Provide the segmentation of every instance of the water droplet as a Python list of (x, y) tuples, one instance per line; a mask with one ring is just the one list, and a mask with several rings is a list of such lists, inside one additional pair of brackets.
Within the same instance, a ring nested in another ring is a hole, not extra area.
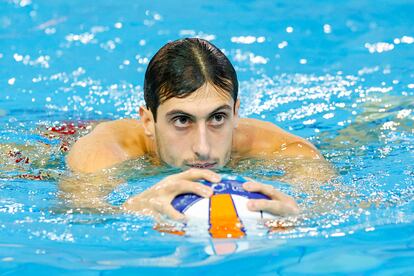
[(278, 46), (279, 49), (282, 49), (288, 46), (288, 42), (287, 41), (283, 41), (279, 43)]
[(289, 26), (286, 28), (286, 32), (288, 33), (292, 33), (294, 31), (293, 27)]
[(329, 34), (332, 32), (332, 29), (330, 25), (329, 24), (325, 24), (324, 23), (323, 28), (324, 33)]
[(15, 78), (11, 78), (8, 80), (8, 84), (10, 85), (14, 85), (16, 80)]

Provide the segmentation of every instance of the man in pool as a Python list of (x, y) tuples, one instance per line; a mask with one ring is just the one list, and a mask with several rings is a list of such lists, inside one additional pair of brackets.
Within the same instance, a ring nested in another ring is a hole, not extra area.
[[(331, 176), (326, 171), (332, 172), (329, 165), (315, 147), (305, 140), (283, 130), (271, 123), (253, 119), (239, 118), (238, 82), (235, 70), (226, 56), (217, 48), (206, 40), (191, 38), (186, 38), (169, 43), (160, 49), (150, 61), (145, 75), (144, 94), (146, 105), (139, 108), (140, 120), (126, 119), (98, 124), (91, 133), (79, 139), (72, 147), (67, 157), (67, 165), (75, 172), (93, 173), (131, 159), (147, 155), (154, 162), (180, 168), (183, 172), (169, 176), (140, 194), (130, 198), (122, 206), (123, 210), (156, 216), (164, 215), (177, 220), (184, 219), (184, 215), (174, 209), (170, 203), (178, 194), (193, 193), (205, 197), (212, 196), (212, 189), (197, 182), (198, 178), (217, 183), (221, 178), (214, 170), (243, 159), (256, 158), (303, 160), (312, 160), (305, 165), (299, 166), (292, 172), (292, 179), (301, 180), (308, 178), (318, 181), (328, 180)], [(278, 191), (271, 186), (255, 182), (244, 183), (246, 191), (259, 192), (269, 196), (272, 200), (249, 200), (248, 209), (255, 211), (262, 210), (278, 215), (290, 215), (300, 212), (294, 199)]]

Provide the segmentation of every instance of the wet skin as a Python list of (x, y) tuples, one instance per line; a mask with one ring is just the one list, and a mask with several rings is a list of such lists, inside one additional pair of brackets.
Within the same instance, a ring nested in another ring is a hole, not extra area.
[[(181, 220), (185, 217), (171, 206), (171, 200), (181, 193), (194, 193), (207, 198), (212, 195), (212, 189), (197, 182), (198, 179), (205, 179), (212, 182), (219, 182), (220, 176), (212, 170), (225, 166), (231, 160), (260, 157), (290, 157), (317, 160), (325, 166), (329, 165), (315, 147), (305, 140), (289, 133), (270, 123), (252, 119), (241, 119), (238, 115), (240, 102), (232, 99), (228, 93), (219, 90), (213, 85), (207, 83), (186, 98), (171, 98), (158, 106), (156, 121), (151, 111), (144, 107), (139, 109), (141, 120), (126, 119), (99, 124), (92, 132), (78, 140), (71, 149), (67, 158), (67, 164), (73, 171), (91, 173), (113, 166), (124, 161), (146, 155), (151, 157), (153, 161), (184, 169), (182, 173), (169, 176), (142, 193), (127, 200), (123, 206), (124, 211), (136, 212), (155, 216), (166, 215), (173, 219)], [(248, 207), (251, 211), (262, 210), (278, 215), (291, 215), (299, 212), (296, 202), (290, 197), (278, 191), (271, 186), (255, 182), (249, 182), (244, 185), (245, 190), (259, 192), (269, 196), (272, 200), (249, 200)], [(321, 181), (326, 180), (327, 175), (320, 175)]]

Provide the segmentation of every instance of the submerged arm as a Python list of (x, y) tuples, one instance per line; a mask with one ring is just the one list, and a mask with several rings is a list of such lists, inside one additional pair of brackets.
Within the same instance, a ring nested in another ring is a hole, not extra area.
[(285, 174), (277, 179), (290, 184), (292, 184), (294, 193), (305, 194), (305, 205), (310, 204), (307, 209), (307, 212), (314, 213), (330, 213), (334, 210), (343, 209), (348, 209), (356, 207), (361, 208), (366, 208), (373, 204), (378, 204), (378, 199), (374, 199), (368, 201), (364, 199), (353, 189), (342, 184), (338, 179), (338, 175), (333, 167), (319, 152), (313, 145), (309, 143), (296, 142), (288, 145), (281, 159), (275, 162), (275, 165), (283, 170)]
[(280, 164), (285, 173), (281, 180), (288, 183), (295, 184), (301, 184), (306, 186), (324, 183), (332, 179), (336, 176), (336, 172), (332, 166), (313, 145), (306, 141), (298, 141), (288, 144), (287, 146), (281, 147), (279, 155), (281, 159)]
[(300, 197), (305, 196), (304, 200), (312, 202), (311, 207), (301, 204), (301, 209), (305, 211), (318, 212), (332, 210), (333, 205), (337, 202), (340, 195), (334, 191), (324, 191), (323, 186), (332, 184), (337, 175), (333, 167), (312, 144), (301, 138), (296, 138), (294, 142), (283, 144), (275, 149), (270, 150), (266, 157), (256, 164), (266, 171), (273, 172), (276, 170), (283, 172), (283, 175), (271, 173), (267, 176), (258, 174), (258, 177), (279, 181), (292, 185), (293, 197), (298, 201)]
[(113, 206), (106, 201), (106, 196), (110, 194), (114, 188), (115, 188), (124, 181), (108, 173), (102, 171), (95, 174), (75, 174), (71, 176), (62, 177), (59, 182), (60, 197), (62, 198), (69, 207), (74, 208), (80, 211), (85, 210), (89, 210), (93, 212), (100, 212), (102, 213), (115, 212), (119, 211), (119, 207)]
[(282, 168), (285, 174), (281, 180), (292, 184), (299, 183), (325, 182), (334, 177), (335, 172), (331, 165), (327, 162), (319, 151), (309, 142), (302, 138), (288, 132), (269, 122), (253, 119), (245, 118), (240, 120), (236, 133), (234, 141), (234, 151), (244, 158), (251, 158), (266, 159), (266, 166)]

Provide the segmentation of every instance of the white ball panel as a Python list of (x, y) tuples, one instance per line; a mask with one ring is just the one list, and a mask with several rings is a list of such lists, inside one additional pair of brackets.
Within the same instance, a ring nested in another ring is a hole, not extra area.
[(209, 216), (210, 200), (207, 198), (203, 198), (187, 208), (184, 212), (187, 218), (202, 219), (207, 221), (205, 222), (208, 222)]
[(238, 195), (231, 195), (239, 217), (242, 221), (247, 219), (248, 220), (254, 219), (255, 220), (261, 219), (261, 215), (260, 212), (253, 212), (247, 209), (247, 201), (248, 203), (249, 199)]

